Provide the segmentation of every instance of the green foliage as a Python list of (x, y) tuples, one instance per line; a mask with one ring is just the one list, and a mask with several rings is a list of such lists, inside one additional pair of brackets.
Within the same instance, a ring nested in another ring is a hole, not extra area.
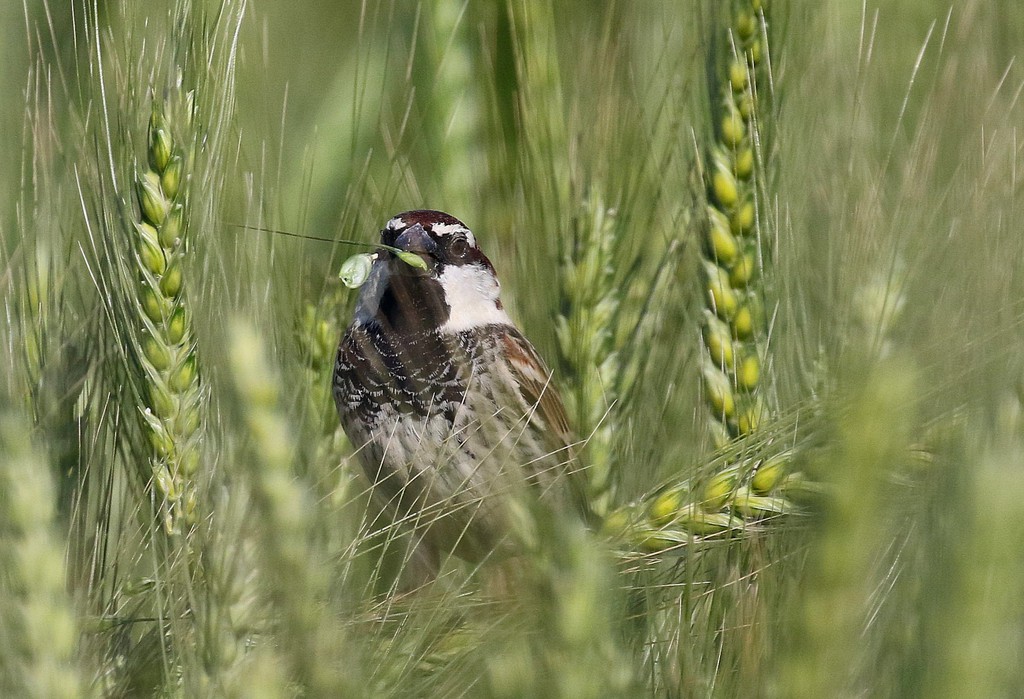
[[(925, 0), (876, 7), (847, 3), (533, 3), (180, 0), (155, 10), (152, 3), (29, 1), (0, 9), (0, 142), (8, 156), (0, 170), (0, 380), (6, 405), (0, 420), (0, 692), (22, 696), (1014, 696), (1022, 694), (1021, 436), (1022, 206), (1018, 51), (1024, 11), (1010, 0), (953, 7)], [(444, 208), (467, 222), (499, 271), (507, 307), (552, 367), (578, 431), (601, 531), (553, 516), (539, 519), (531, 549), (515, 561), (444, 564), (436, 577), (416, 577), (416, 555), (401, 524), (375, 517), (329, 396), (334, 347), (354, 297), (337, 278), (349, 248), (268, 231), (372, 244), (392, 213), (416, 207)]]

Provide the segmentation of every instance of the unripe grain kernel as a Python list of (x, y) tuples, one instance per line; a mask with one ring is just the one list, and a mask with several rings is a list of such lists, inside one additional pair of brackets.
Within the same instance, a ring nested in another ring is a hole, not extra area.
[(721, 510), (726, 504), (738, 484), (738, 476), (735, 468), (727, 468), (711, 477), (704, 487), (702, 506), (709, 511)]
[(709, 355), (712, 361), (717, 367), (731, 370), (734, 362), (734, 349), (731, 334), (728, 326), (712, 314), (705, 311), (706, 315), (703, 330), (703, 338)]
[(760, 63), (762, 55), (762, 49), (761, 42), (759, 39), (753, 41), (747, 51), (747, 54), (753, 64), (756, 65)]
[(748, 292), (743, 302), (738, 308), (731, 321), (734, 338), (745, 340), (753, 336), (758, 328), (762, 327), (764, 320), (764, 313), (760, 300), (755, 293)]
[(750, 91), (747, 91), (740, 96), (737, 101), (737, 107), (741, 116), (745, 121), (749, 122), (754, 112), (756, 104), (756, 99)]
[(754, 475), (750, 484), (753, 491), (759, 495), (766, 495), (774, 490), (788, 470), (791, 456), (788, 452), (771, 457), (763, 462)]
[(176, 154), (171, 158), (162, 174), (160, 178), (161, 184), (165, 195), (168, 199), (173, 200), (177, 196), (181, 182), (181, 178), (183, 171), (183, 158)]
[(191, 387), (197, 375), (197, 368), (194, 356), (191, 356), (176, 369), (171, 375), (168, 383), (171, 390), (177, 393), (182, 393)]
[(144, 282), (141, 289), (141, 305), (147, 317), (154, 323), (160, 323), (163, 318), (163, 300), (152, 288), (149, 284)]
[(158, 431), (151, 429), (149, 434), (150, 438), (150, 442), (154, 452), (158, 458), (165, 458), (171, 454), (174, 448), (174, 443), (170, 436), (163, 430)]
[(190, 477), (194, 475), (198, 470), (200, 460), (198, 451), (195, 447), (187, 451), (182, 457), (179, 464), (179, 468), (183, 476)]
[(735, 205), (739, 197), (737, 185), (735, 177), (724, 164), (716, 164), (716, 168), (712, 178), (712, 189), (715, 199), (719, 205), (725, 208), (730, 208)]
[(147, 334), (142, 341), (143, 352), (145, 357), (153, 368), (159, 371), (163, 371), (167, 369), (170, 364), (170, 355), (165, 345), (152, 336)]
[(752, 230), (755, 219), (755, 208), (753, 202), (747, 201), (737, 207), (732, 216), (730, 222), (733, 233), (737, 235), (744, 235)]
[(166, 216), (169, 204), (163, 194), (160, 183), (159, 176), (154, 172), (148, 170), (138, 182), (138, 195), (141, 211), (146, 221), (155, 226), (161, 226)]
[(748, 82), (747, 66), (741, 61), (732, 61), (729, 68), (729, 79), (733, 91), (739, 93), (746, 89)]
[(173, 313), (167, 324), (167, 339), (172, 344), (179, 344), (184, 337), (187, 329), (187, 323), (186, 312), (184, 307), (179, 306)]
[(712, 310), (723, 320), (728, 320), (735, 314), (739, 302), (736, 294), (729, 284), (727, 272), (716, 265), (705, 261), (705, 267), (706, 287), (708, 295), (708, 302)]
[(664, 526), (670, 523), (675, 518), (686, 503), (688, 492), (684, 489), (676, 488), (672, 488), (658, 495), (651, 504), (649, 512), (650, 519), (658, 526)]
[(738, 37), (744, 41), (748, 40), (753, 35), (757, 28), (757, 21), (753, 14), (744, 11), (737, 19), (735, 26)]
[(747, 248), (735, 261), (730, 269), (729, 278), (730, 284), (735, 288), (740, 289), (744, 288), (751, 282), (755, 275), (757, 270), (757, 266), (753, 251)]
[(173, 140), (167, 128), (163, 116), (158, 112), (154, 111), (150, 121), (149, 136), (149, 161), (152, 168), (158, 172), (162, 172), (166, 166), (171, 156), (173, 148)]
[(723, 118), (720, 126), (722, 139), (725, 144), (734, 148), (740, 145), (746, 135), (746, 129), (744, 121), (738, 111), (734, 110), (730, 110)]
[(742, 148), (736, 152), (734, 164), (734, 172), (739, 179), (745, 179), (749, 178), (753, 171), (754, 157), (752, 148)]
[(763, 405), (759, 399), (755, 399), (736, 414), (736, 429), (740, 435), (748, 435), (753, 433), (759, 428), (764, 415), (764, 409)]
[(713, 368), (708, 368), (703, 371), (703, 376), (708, 402), (715, 417), (730, 418), (735, 414), (735, 402), (729, 381), (721, 372)]
[(713, 207), (708, 207), (709, 220), (708, 237), (708, 253), (717, 263), (728, 265), (734, 260), (739, 250), (739, 246), (731, 231), (731, 224), (726, 216)]
[(182, 233), (184, 210), (182, 204), (177, 204), (171, 207), (159, 231), (159, 241), (161, 246), (167, 250), (172, 250), (176, 245)]
[(757, 355), (753, 353), (742, 358), (737, 367), (736, 372), (736, 384), (739, 389), (748, 392), (753, 391), (758, 385), (760, 374), (760, 361)]
[(162, 250), (159, 246), (155, 245), (144, 239), (140, 239), (138, 246), (138, 252), (140, 261), (145, 268), (152, 274), (158, 276), (164, 273), (166, 266), (166, 259)]
[(166, 297), (175, 298), (180, 294), (182, 286), (182, 272), (180, 264), (174, 263), (166, 272), (160, 281), (160, 290)]
[(170, 419), (175, 413), (178, 405), (170, 393), (160, 382), (149, 384), (150, 405), (153, 412), (156, 416), (164, 420)]

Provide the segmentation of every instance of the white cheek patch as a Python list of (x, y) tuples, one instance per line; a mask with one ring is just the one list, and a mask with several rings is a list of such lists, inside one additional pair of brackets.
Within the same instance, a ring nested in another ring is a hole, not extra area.
[(440, 329), (445, 332), (456, 332), (473, 329), (493, 324), (512, 324), (508, 315), (499, 305), (499, 285), (493, 274), (487, 269), (479, 265), (446, 266), (438, 280), (441, 284), (445, 293), (445, 298), (450, 308), (449, 318)]
[(385, 228), (389, 230), (400, 230), (406, 228), (404, 220), (400, 217), (395, 217), (386, 222)]

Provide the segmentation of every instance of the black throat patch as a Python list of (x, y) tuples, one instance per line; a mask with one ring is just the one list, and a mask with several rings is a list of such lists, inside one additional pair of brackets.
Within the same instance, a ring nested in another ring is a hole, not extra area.
[(400, 336), (409, 336), (437, 330), (447, 322), (450, 312), (441, 283), (423, 271), (416, 269), (397, 259), (392, 259), (387, 262), (389, 266), (388, 283), (381, 296), (375, 319), (387, 332)]

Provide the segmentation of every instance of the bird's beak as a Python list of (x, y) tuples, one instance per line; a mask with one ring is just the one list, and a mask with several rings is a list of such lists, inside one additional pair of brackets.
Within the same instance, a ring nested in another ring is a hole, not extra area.
[(395, 242), (395, 247), (405, 251), (428, 255), (434, 255), (437, 251), (437, 244), (419, 223), (408, 228), (399, 235)]

